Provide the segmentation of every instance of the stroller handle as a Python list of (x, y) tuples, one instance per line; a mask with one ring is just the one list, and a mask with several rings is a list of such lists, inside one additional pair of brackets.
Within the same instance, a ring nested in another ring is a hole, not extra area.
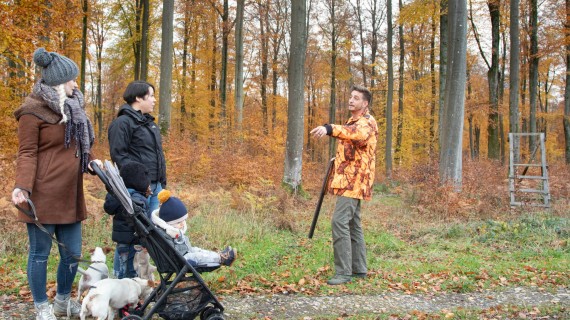
[(105, 185), (107, 191), (111, 192), (112, 191), (112, 187), (106, 175), (95, 161), (91, 161), (90, 164), (90, 165), (92, 169), (95, 173)]

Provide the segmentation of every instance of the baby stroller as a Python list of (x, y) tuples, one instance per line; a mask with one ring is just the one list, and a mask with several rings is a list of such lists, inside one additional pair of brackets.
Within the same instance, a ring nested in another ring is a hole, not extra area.
[(148, 251), (157, 268), (160, 278), (160, 282), (146, 299), (143, 304), (135, 309), (130, 309), (122, 319), (151, 319), (156, 312), (163, 319), (172, 320), (193, 319), (199, 316), (201, 320), (224, 320), (223, 312), (224, 308), (208, 287), (200, 275), (200, 272), (210, 272), (220, 267), (194, 267), (176, 250), (171, 242), (167, 240), (168, 235), (160, 228), (156, 227), (137, 204), (132, 201), (116, 166), (106, 159), (103, 170), (94, 163), (90, 163), (92, 168), (105, 185), (106, 189), (119, 200), (128, 213), (140, 242)]

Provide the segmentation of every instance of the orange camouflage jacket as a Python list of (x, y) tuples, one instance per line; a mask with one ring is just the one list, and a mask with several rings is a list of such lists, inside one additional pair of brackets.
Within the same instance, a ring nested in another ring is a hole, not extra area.
[(331, 137), (339, 139), (334, 166), (334, 172), (331, 181), (329, 181), (329, 192), (333, 194), (356, 199), (370, 200), (375, 173), (376, 149), (378, 130), (377, 121), (368, 112), (357, 118), (351, 118), (343, 125), (330, 125), (332, 129)]

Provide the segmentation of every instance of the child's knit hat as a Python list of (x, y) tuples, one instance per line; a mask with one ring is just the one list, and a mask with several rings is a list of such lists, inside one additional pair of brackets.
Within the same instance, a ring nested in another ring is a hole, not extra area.
[(188, 216), (188, 212), (186, 207), (181, 200), (175, 197), (172, 197), (169, 190), (164, 189), (160, 191), (157, 197), (161, 205), (159, 209), (159, 217), (170, 225), (174, 225), (185, 220)]
[(151, 182), (148, 176), (148, 170), (144, 164), (134, 161), (130, 161), (122, 166), (120, 170), (120, 174), (123, 180), (126, 187), (130, 188), (142, 193), (146, 193), (151, 183)]
[(42, 78), (47, 85), (52, 86), (56, 86), (77, 78), (79, 72), (76, 64), (70, 59), (64, 56), (54, 52), (48, 52), (43, 48), (39, 48), (34, 52), (33, 59), (35, 64), (42, 68), (41, 70)]

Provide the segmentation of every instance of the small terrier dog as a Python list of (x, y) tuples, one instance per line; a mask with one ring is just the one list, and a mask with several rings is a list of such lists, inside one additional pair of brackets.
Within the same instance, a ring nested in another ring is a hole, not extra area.
[(80, 315), (80, 319), (85, 320), (86, 316), (91, 316), (99, 320), (110, 320), (114, 319), (117, 310), (126, 306), (135, 306), (141, 299), (145, 299), (152, 291), (154, 284), (152, 281), (139, 278), (125, 278), (121, 279), (105, 279), (98, 281), (83, 300)]
[(106, 264), (106, 256), (104, 250), (100, 247), (96, 247), (93, 252), (91, 256), (91, 264), (87, 270), (78, 267), (78, 271), (81, 275), (78, 286), (78, 292), (77, 301), (79, 301), (83, 293), (88, 291), (95, 283), (103, 279), (108, 278), (109, 274), (108, 268)]
[(137, 250), (133, 260), (134, 268), (137, 274), (140, 278), (149, 280), (154, 281), (154, 272), (157, 268), (150, 263), (150, 257), (148, 253), (147, 249), (142, 247), (138, 248), (135, 246)]

